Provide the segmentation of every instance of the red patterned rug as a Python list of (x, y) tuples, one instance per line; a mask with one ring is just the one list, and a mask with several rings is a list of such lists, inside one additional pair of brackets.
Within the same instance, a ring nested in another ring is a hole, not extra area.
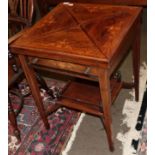
[[(69, 138), (71, 133), (74, 126), (77, 122), (81, 114), (75, 111), (64, 108), (59, 109), (48, 117), (48, 120), (50, 124), (50, 129), (46, 130), (39, 116), (36, 108), (34, 104), (34, 101), (31, 95), (29, 96), (24, 98), (24, 106), (21, 112), (18, 116), (17, 121), (21, 134), (21, 143), (18, 144), (16, 139), (14, 135), (13, 136), (12, 128), (10, 124), (8, 125), (9, 131), (9, 140), (8, 149), (9, 155), (52, 155), (59, 155), (65, 146)], [(48, 96), (44, 90), (41, 90), (41, 95), (43, 99), (45, 107), (49, 105), (50, 104), (55, 104), (55, 100), (51, 100), (50, 96)], [(50, 87), (54, 86), (55, 85), (60, 87), (64, 87), (65, 83), (60, 81), (52, 80), (48, 80), (47, 82)], [(17, 96), (11, 95), (11, 100), (13, 104), (14, 108), (17, 108), (20, 101), (19, 100)], [(23, 83), (20, 86), (22, 87)]]

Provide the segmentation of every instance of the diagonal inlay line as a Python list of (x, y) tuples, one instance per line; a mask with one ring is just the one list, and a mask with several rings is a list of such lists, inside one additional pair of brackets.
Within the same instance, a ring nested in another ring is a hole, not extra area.
[(98, 43), (94, 40), (93, 40), (89, 34), (85, 29), (78, 21), (78, 20), (74, 15), (72, 12), (73, 11), (70, 11), (64, 4), (63, 7), (67, 10), (70, 15), (74, 20), (80, 27), (81, 29), (91, 41), (99, 51), (103, 54), (106, 59), (109, 59), (107, 57), (103, 52), (98, 45)]

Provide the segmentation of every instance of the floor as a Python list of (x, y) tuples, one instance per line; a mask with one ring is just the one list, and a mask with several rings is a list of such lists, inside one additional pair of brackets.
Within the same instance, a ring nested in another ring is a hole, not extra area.
[[(77, 132), (76, 138), (75, 139), (72, 145), (70, 150), (67, 155), (122, 155), (122, 146), (121, 142), (116, 139), (116, 134), (120, 131), (120, 127), (122, 120), (124, 116), (122, 114), (123, 104), (126, 99), (131, 97), (129, 93), (129, 90), (122, 90), (116, 100), (111, 109), (113, 121), (113, 134), (115, 147), (115, 151), (112, 153), (109, 151), (107, 142), (106, 135), (101, 122), (99, 118), (88, 115), (85, 116)], [(141, 65), (144, 61), (146, 64), (147, 58), (147, 52), (146, 37), (147, 30), (146, 25), (147, 19), (147, 10), (145, 9), (144, 8), (142, 25), (141, 46)], [(122, 78), (125, 79), (131, 80), (132, 76), (131, 59), (131, 54), (129, 54), (119, 70), (120, 70), (122, 74)], [(124, 132), (128, 131), (128, 128), (125, 126), (121, 128)]]

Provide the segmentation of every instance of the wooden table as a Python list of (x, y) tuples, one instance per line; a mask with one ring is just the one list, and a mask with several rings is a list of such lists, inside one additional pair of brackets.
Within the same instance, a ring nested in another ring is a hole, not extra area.
[[(111, 114), (110, 110), (111, 104), (115, 99), (122, 87), (123, 88), (135, 88), (135, 92), (136, 100), (138, 100), (139, 88), (140, 39), (140, 21), (141, 9), (140, 7), (118, 6), (91, 4), (62, 3), (60, 4), (25, 33), (11, 45), (12, 52), (18, 55), (23, 69), (30, 87), (37, 106), (46, 128), (50, 127), (49, 126), (47, 118), (40, 95), (38, 86), (34, 74), (33, 66), (38, 66), (51, 71), (99, 82), (99, 87), (73, 82), (69, 85), (59, 99), (57, 105), (65, 106), (98, 116), (102, 119), (106, 132), (110, 150), (113, 151), (114, 147), (112, 137), (111, 118)], [(134, 83), (126, 83), (120, 80), (113, 78), (112, 76), (129, 51), (132, 47)], [(26, 56), (31, 56), (37, 59), (30, 65), (27, 63)]]

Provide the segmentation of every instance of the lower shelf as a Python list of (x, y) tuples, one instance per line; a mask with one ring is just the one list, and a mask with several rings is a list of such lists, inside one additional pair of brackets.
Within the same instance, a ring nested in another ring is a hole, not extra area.
[[(99, 116), (102, 116), (103, 114), (103, 108), (101, 100), (100, 90), (98, 86), (91, 85), (78, 83), (79, 82), (71, 82), (65, 90), (62, 95), (57, 102), (57, 104), (73, 109)], [(113, 103), (115, 99), (120, 91), (122, 87), (122, 82), (119, 82), (115, 80), (111, 80), (111, 98)]]

